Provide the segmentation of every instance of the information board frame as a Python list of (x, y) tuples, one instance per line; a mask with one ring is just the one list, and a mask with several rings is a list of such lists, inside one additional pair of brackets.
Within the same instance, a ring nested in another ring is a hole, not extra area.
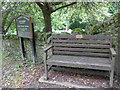
[[(26, 15), (22, 14), (23, 15), (19, 15), (15, 20), (16, 24), (16, 28), (18, 37), (29, 38), (33, 38), (33, 33), (32, 24), (31, 17), (30, 17)], [(24, 36), (19, 34), (20, 31), (18, 29), (17, 21), (18, 23), (17, 19), (21, 17), (22, 17), (22, 16), (28, 19), (29, 21), (29, 35)]]

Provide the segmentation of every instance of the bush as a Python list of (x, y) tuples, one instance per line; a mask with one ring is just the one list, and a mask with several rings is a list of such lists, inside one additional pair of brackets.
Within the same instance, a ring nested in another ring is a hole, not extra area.
[(72, 34), (86, 34), (88, 33), (84, 30), (86, 29), (76, 28), (73, 30), (72, 29)]
[(100, 32), (100, 27), (101, 29), (100, 25), (96, 25), (94, 26), (92, 31), (93, 35), (95, 34), (99, 34)]

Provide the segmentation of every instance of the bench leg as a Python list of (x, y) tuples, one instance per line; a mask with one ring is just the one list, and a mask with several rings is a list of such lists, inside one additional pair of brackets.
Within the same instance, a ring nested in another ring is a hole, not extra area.
[(113, 80), (114, 74), (114, 70), (111, 70), (110, 73), (110, 87), (113, 87)]
[(45, 80), (48, 80), (48, 71), (47, 58), (47, 52), (45, 52), (44, 55), (44, 63), (45, 75)]
[(48, 80), (48, 66), (49, 65), (45, 64), (45, 80)]

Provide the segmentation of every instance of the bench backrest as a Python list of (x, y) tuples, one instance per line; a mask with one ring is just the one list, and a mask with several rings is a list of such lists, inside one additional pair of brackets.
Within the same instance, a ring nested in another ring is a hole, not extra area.
[(106, 58), (110, 57), (109, 51), (110, 53), (110, 49), (112, 46), (112, 38), (111, 36), (97, 35), (53, 35), (51, 39), (52, 40), (53, 50), (53, 54), (56, 55), (71, 55), (84, 56), (99, 57), (106, 57)]

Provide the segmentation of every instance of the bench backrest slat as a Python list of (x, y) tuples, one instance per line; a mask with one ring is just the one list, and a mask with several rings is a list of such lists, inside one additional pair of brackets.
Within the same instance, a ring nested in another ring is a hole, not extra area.
[(90, 44), (94, 43), (98, 44), (96, 43), (101, 44), (110, 44), (112, 42), (110, 41), (102, 41), (98, 40), (100, 41), (90, 40), (51, 40), (55, 43), (63, 43), (61, 42), (68, 43), (92, 43)]
[(101, 57), (109, 57), (109, 54), (105, 54), (97, 53), (89, 53), (85, 52), (87, 53), (83, 52), (71, 52), (59, 51), (53, 51), (53, 53), (61, 55), (71, 55), (84, 56), (88, 56)]
[(112, 38), (111, 36), (97, 35), (53, 35), (51, 39), (52, 40), (53, 48), (53, 54), (68, 55), (72, 55), (85, 56), (100, 57), (108, 57), (106, 58), (110, 57), (109, 51), (111, 50), (109, 50), (112, 46)]
[[(111, 39), (112, 37), (111, 36), (99, 35), (82, 35), (84, 39)], [(77, 35), (53, 35), (52, 38), (60, 38), (73, 39), (71, 38), (75, 39)], [(79, 34), (79, 36), (80, 36), (80, 35)]]

